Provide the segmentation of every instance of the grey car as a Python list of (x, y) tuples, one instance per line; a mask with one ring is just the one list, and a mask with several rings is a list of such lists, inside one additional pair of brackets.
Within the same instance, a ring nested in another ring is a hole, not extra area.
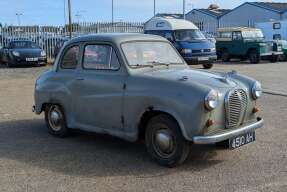
[(67, 135), (71, 129), (77, 129), (111, 135), (133, 142), (140, 140), (145, 140), (148, 153), (162, 166), (173, 167), (184, 162), (188, 156), (190, 144), (228, 143), (230, 148), (233, 149), (255, 141), (255, 130), (263, 126), (263, 119), (257, 116), (259, 109), (257, 100), (263, 93), (259, 82), (251, 78), (241, 75), (236, 72), (223, 73), (219, 72), (209, 72), (191, 69), (172, 45), (162, 37), (142, 34), (99, 34), (75, 38), (64, 45), (55, 62), (54, 68), (44, 73), (37, 79), (35, 87), (35, 105), (32, 110), (37, 114), (45, 111), (45, 119), (49, 132), (56, 136), (63, 137)]

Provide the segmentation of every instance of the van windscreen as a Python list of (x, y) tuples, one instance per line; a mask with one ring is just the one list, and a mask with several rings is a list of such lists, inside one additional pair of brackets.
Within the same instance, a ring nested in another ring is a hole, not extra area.
[(186, 30), (176, 30), (175, 33), (175, 37), (177, 41), (190, 41), (201, 40), (206, 39), (206, 38), (200, 30), (196, 29), (188, 29)]

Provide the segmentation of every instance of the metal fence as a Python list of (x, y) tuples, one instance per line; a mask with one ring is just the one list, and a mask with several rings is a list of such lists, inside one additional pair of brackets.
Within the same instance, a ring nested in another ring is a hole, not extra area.
[[(15, 40), (19, 40), (23, 39), (24, 40), (29, 39), (36, 43), (45, 50), (47, 54), (48, 60), (52, 61), (54, 58), (54, 49), (57, 43), (68, 37), (69, 33), (68, 32), (68, 26), (21, 26), (1, 25), (0, 23), (0, 46), (7, 46), (10, 41)], [(72, 36), (75, 37), (82, 35), (94, 33), (123, 33), (127, 32), (134, 33), (139, 33), (143, 32), (143, 23), (135, 22), (128, 22), (108, 23), (99, 22), (95, 23), (78, 23), (72, 25)]]

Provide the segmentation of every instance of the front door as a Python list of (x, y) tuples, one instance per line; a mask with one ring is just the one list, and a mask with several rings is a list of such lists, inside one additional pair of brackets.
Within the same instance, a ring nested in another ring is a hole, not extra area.
[(239, 31), (235, 32), (233, 32), (232, 35), (232, 44), (230, 53), (233, 55), (245, 55), (244, 45), (243, 36), (242, 38), (242, 33)]
[(123, 127), (122, 118), (123, 90), (126, 74), (124, 73), (119, 61), (116, 53), (112, 46), (108, 44), (86, 44), (83, 49), (84, 51), (82, 61), (82, 68), (78, 71), (77, 78), (77, 91), (74, 105), (77, 124), (86, 129), (101, 131), (105, 132), (105, 130), (121, 131)]

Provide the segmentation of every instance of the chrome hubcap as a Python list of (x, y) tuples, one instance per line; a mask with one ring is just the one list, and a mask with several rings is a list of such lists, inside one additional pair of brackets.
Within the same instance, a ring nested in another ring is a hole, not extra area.
[(174, 146), (173, 138), (172, 137), (170, 133), (166, 130), (159, 130), (156, 134), (155, 139), (155, 143), (160, 151), (165, 154), (169, 154), (173, 152)]
[(57, 106), (53, 106), (53, 108), (52, 106), (49, 112), (49, 123), (51, 127), (54, 131), (59, 131), (61, 129), (62, 117), (62, 116), (61, 112)]

